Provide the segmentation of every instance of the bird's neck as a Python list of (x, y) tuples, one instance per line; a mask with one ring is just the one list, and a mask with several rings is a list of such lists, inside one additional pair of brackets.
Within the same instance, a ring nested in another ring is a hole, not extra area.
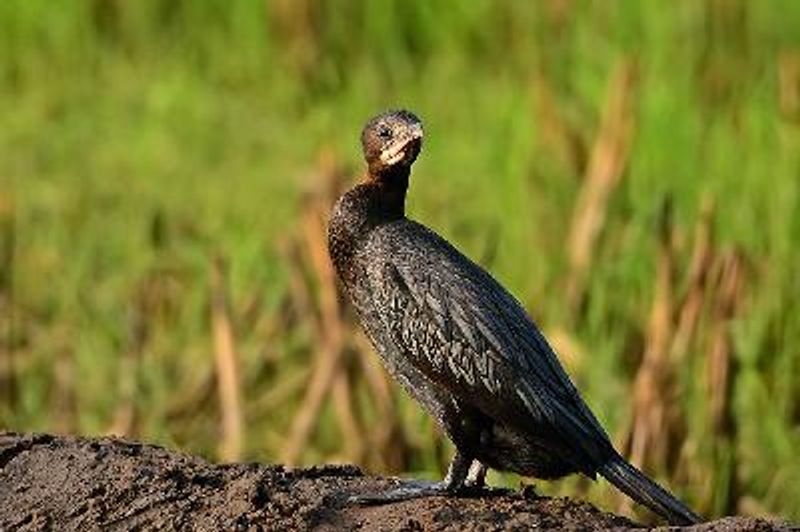
[(353, 262), (357, 251), (366, 241), (372, 231), (383, 224), (403, 219), (405, 215), (405, 199), (410, 171), (406, 167), (403, 171), (379, 174), (368, 173), (366, 180), (344, 194), (338, 201), (334, 208), (329, 222), (328, 233), (329, 252), (336, 268), (347, 286), (357, 281), (356, 272), (358, 265)]
[(405, 200), (409, 182), (410, 166), (401, 166), (380, 172), (368, 171), (366, 182), (363, 185), (363, 193), (368, 199), (367, 205), (368, 209), (367, 218), (377, 223), (394, 220), (405, 217)]

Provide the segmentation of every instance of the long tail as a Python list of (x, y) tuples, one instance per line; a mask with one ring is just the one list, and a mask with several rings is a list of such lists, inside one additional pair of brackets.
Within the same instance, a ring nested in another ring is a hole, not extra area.
[(643, 474), (640, 470), (626, 461), (620, 456), (615, 456), (598, 470), (601, 475), (630, 497), (663, 517), (672, 525), (688, 525), (702, 522), (701, 518), (675, 497), (666, 490)]

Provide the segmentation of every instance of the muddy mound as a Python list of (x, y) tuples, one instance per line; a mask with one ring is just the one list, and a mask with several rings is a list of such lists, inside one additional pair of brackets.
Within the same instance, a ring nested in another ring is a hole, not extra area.
[[(531, 492), (463, 498), (436, 497), (381, 506), (363, 507), (346, 504), (350, 495), (377, 491), (393, 484), (391, 479), (367, 476), (353, 466), (329, 466), (290, 470), (279, 466), (250, 463), (215, 465), (191, 456), (154, 446), (111, 438), (81, 438), (9, 433), (0, 433), (0, 530), (307, 530), (489, 530), (638, 528), (637, 524), (625, 518), (602, 512), (589, 504), (563, 499), (538, 497)], [(728, 518), (696, 528), (720, 530), (788, 530), (777, 523), (757, 519)]]

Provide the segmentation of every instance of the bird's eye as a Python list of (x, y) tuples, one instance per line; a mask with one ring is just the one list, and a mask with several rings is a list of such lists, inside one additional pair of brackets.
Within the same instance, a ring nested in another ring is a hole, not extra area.
[(380, 128), (378, 132), (378, 136), (383, 139), (388, 139), (392, 137), (392, 133), (391, 129), (385, 126)]

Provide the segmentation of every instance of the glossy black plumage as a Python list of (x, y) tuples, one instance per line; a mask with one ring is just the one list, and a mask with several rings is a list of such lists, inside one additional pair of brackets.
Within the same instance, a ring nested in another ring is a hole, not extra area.
[(468, 481), (480, 483), (486, 466), (540, 478), (558, 478), (576, 471), (592, 478), (599, 472), (628, 494), (676, 524), (699, 521), (689, 509), (626, 462), (615, 451), (602, 427), (578, 394), (544, 337), (516, 299), (488, 274), (433, 231), (405, 217), (404, 204), (411, 166), (421, 149), (422, 129), (417, 117), (406, 111), (388, 112), (369, 121), (361, 136), (368, 167), (367, 180), (344, 194), (334, 207), (329, 226), (330, 255), (366, 330), (389, 372), (439, 423), (458, 449), (442, 489), (458, 490)]

